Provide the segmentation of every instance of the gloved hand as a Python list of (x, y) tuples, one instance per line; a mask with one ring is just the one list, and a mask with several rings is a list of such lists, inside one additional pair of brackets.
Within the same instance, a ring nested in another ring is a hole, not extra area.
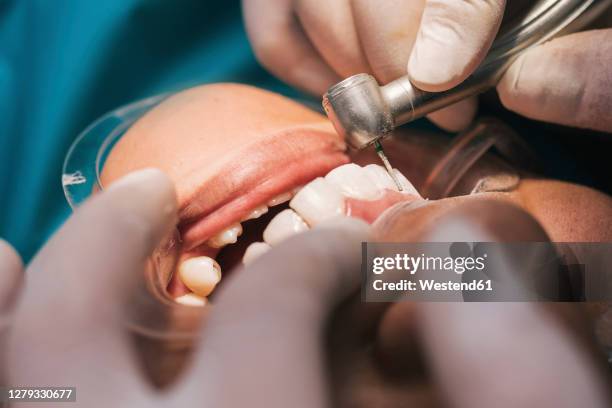
[[(24, 275), (19, 263), (8, 247), (0, 248), (2, 267), (2, 295), (6, 294), (5, 286), (22, 288), (10, 319), (8, 344), (0, 352), (6, 355), (7, 362), (1, 366), (8, 384), (16, 386), (77, 386), (77, 402), (83, 406), (93, 407), (114, 406), (142, 406), (152, 398), (136, 363), (133, 349), (125, 325), (125, 303), (140, 285), (145, 260), (160, 241), (176, 223), (176, 199), (173, 185), (167, 177), (158, 170), (150, 169), (130, 174), (93, 198), (75, 213), (34, 258)], [(33, 402), (31, 406), (45, 406)], [(60, 406), (51, 402), (49, 406)]]
[[(413, 83), (423, 90), (440, 91), (453, 87), (468, 77), (484, 58), (497, 32), (504, 13), (505, 0), (492, 0), (471, 2), (451, 0), (398, 0), (390, 1), (368, 0), (244, 0), (243, 7), (247, 31), (256, 55), (261, 63), (275, 75), (289, 83), (316, 95), (322, 95), (329, 86), (348, 76), (362, 72), (372, 73), (380, 83), (386, 83), (408, 73)], [(430, 115), (430, 119), (447, 130), (461, 130), (471, 122), (476, 110), (476, 99), (470, 99)]]
[[(354, 0), (325, 1), (321, 0), (244, 0), (243, 5), (247, 31), (256, 55), (262, 64), (282, 80), (319, 96), (331, 85), (348, 76), (362, 72), (371, 73), (383, 84), (408, 73), (413, 83), (425, 91), (442, 91), (453, 87), (469, 76), (485, 57), (498, 30), (505, 8), (505, 0), (492, 0), (471, 2), (448, 0), (396, 0), (392, 1)], [(612, 76), (609, 68), (612, 64), (612, 29), (576, 34), (554, 40), (531, 50), (513, 64), (499, 84), (498, 90), (503, 104), (509, 109), (531, 118), (567, 125), (612, 132), (612, 92)], [(474, 117), (477, 107), (476, 97), (428, 115), (431, 120), (446, 130), (457, 131), (464, 129)]]
[(497, 87), (502, 103), (509, 109), (530, 118), (570, 126), (612, 132), (612, 29), (581, 32), (558, 38), (530, 50), (521, 56), (513, 64), (503, 77)]

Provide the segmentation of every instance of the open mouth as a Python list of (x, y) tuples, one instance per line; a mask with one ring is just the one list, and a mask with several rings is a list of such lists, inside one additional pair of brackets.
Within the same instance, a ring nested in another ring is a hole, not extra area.
[[(307, 139), (303, 132), (292, 132), (280, 138), (273, 137), (264, 148), (266, 157), (252, 157), (252, 162), (247, 158), (237, 166), (242, 171), (236, 171), (234, 165), (227, 166), (200, 189), (182, 210), (179, 228), (182, 240), (183, 253), (176, 272), (171, 279), (167, 290), (178, 303), (194, 306), (204, 306), (223, 277), (240, 265), (249, 263), (286, 239), (306, 231), (339, 216), (350, 216), (372, 223), (384, 210), (401, 201), (413, 201), (421, 198), (418, 192), (403, 174), (394, 170), (402, 188), (401, 192), (383, 166), (376, 164), (361, 166), (349, 162), (348, 157), (342, 152), (343, 146), (332, 143), (327, 135), (309, 131)], [(224, 195), (212, 200), (210, 193), (215, 182), (233, 186)], [(292, 147), (288, 151), (277, 143)], [(300, 146), (300, 140), (308, 142)]]
[(385, 209), (399, 201), (412, 200), (421, 197), (404, 176), (400, 177), (405, 185), (401, 194), (382, 166), (368, 164), (370, 160), (360, 161), (363, 167), (351, 163), (344, 142), (324, 116), (280, 95), (244, 85), (232, 84), (209, 84), (183, 91), (169, 98), (138, 120), (114, 146), (105, 162), (101, 180), (104, 186), (133, 170), (148, 167), (155, 167), (165, 172), (175, 184), (179, 206), (179, 230), (159, 250), (156, 287), (167, 288), (167, 295), (183, 304), (201, 306), (214, 299), (214, 288), (243, 263), (248, 263), (289, 237), (315, 227), (329, 219), (341, 215), (357, 217), (371, 223)]

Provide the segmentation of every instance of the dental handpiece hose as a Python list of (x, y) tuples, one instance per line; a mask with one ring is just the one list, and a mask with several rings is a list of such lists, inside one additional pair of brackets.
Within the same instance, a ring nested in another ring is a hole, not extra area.
[[(573, 23), (577, 23), (576, 19), (583, 14), (591, 19), (605, 10), (612, 1), (608, 0), (539, 0), (521, 22), (495, 40), (488, 55), (476, 71), (461, 84), (444, 92), (428, 92), (420, 90), (411, 83), (408, 76), (404, 76), (381, 87), (372, 76), (367, 74), (357, 74), (331, 87), (323, 97), (323, 105), (327, 114), (339, 134), (344, 137), (348, 145), (359, 150), (372, 145), (380, 146), (380, 140), (390, 134), (396, 127), (414, 120), (467, 98), (481, 93), (495, 86), (511, 63), (522, 53), (531, 47), (548, 40)], [(572, 29), (579, 28), (578, 24), (573, 24)]]

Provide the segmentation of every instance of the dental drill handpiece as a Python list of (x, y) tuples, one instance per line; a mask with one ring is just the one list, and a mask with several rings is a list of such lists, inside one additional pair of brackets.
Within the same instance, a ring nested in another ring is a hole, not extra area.
[(539, 0), (521, 21), (496, 39), (484, 61), (474, 73), (459, 85), (445, 92), (433, 93), (420, 90), (410, 83), (408, 76), (404, 76), (383, 86), (379, 85), (370, 74), (358, 74), (350, 77), (331, 87), (323, 97), (323, 107), (338, 133), (344, 137), (350, 147), (360, 150), (368, 146), (374, 145), (390, 175), (394, 176), (384, 154), (380, 141), (391, 133), (396, 127), (426, 115), (495, 86), (509, 65), (523, 52), (533, 46), (548, 40), (566, 28), (579, 29), (577, 18), (583, 16), (582, 20), (592, 19), (605, 10), (612, 1), (608, 0)]

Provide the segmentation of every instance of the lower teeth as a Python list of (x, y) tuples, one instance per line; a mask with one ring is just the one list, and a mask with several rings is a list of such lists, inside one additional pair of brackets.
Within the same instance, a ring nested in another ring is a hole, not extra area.
[(221, 279), (221, 269), (218, 263), (212, 258), (205, 256), (190, 258), (182, 262), (179, 267), (178, 273), (182, 283), (197, 295), (204, 297), (208, 296), (213, 291), (215, 287)]
[(279, 195), (273, 198), (268, 202), (268, 206), (270, 207), (285, 203), (291, 199), (293, 195), (291, 192), (287, 192)]
[(247, 248), (243, 256), (242, 261), (245, 265), (249, 264), (269, 250), (272, 247), (268, 244), (263, 242), (254, 242)]
[(293, 235), (303, 232), (309, 229), (303, 219), (294, 211), (290, 209), (285, 209), (276, 215), (270, 222), (262, 234), (265, 242), (271, 245), (276, 245)]
[(245, 221), (259, 218), (260, 217), (264, 214), (268, 212), (268, 207), (265, 205), (258, 207), (251, 212), (243, 221)]
[(192, 293), (188, 293), (181, 296), (179, 296), (174, 300), (178, 303), (187, 306), (205, 306), (207, 303), (207, 299), (205, 298)]

